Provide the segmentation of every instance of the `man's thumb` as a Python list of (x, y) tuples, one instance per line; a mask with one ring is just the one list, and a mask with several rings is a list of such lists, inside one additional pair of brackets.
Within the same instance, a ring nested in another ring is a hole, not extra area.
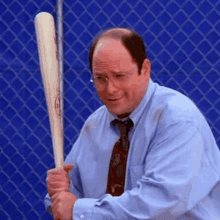
[(71, 170), (73, 169), (73, 165), (71, 164), (67, 164), (69, 165), (64, 165), (63, 168), (67, 173)]

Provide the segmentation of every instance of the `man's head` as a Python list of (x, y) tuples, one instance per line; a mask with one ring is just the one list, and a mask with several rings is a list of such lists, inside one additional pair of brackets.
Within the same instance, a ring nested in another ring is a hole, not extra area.
[(103, 33), (96, 38), (90, 50), (90, 55), (89, 59), (91, 72), (92, 71), (97, 91), (101, 100), (111, 112), (121, 118), (126, 117), (138, 106), (146, 91), (150, 76), (150, 62), (146, 57), (144, 44), (142, 38), (133, 31), (127, 29), (115, 28), (116, 29), (111, 29)]

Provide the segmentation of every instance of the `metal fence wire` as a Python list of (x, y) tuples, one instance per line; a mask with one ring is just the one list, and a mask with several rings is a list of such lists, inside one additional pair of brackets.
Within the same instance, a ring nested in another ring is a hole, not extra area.
[[(113, 27), (128, 27), (137, 31), (144, 39), (149, 58), (152, 63), (152, 79), (160, 84), (177, 90), (183, 93), (193, 100), (207, 119), (215, 136), (218, 146), (220, 146), (220, 13), (220, 0), (144, 0), (67, 0), (63, 2), (64, 18), (64, 111), (65, 155), (69, 152), (78, 135), (83, 124), (89, 115), (101, 105), (94, 88), (90, 81), (90, 75), (88, 61), (88, 51), (93, 38), (102, 30)], [(14, 220), (27, 219), (52, 219), (51, 215), (46, 212), (43, 202), (46, 191), (46, 171), (54, 167), (50, 129), (49, 122), (41, 77), (37, 50), (35, 30), (33, 21), (36, 14), (42, 11), (50, 12), (56, 19), (56, 0), (5, 0), (0, 2), (0, 90), (1, 96), (0, 103), (1, 107), (0, 120), (1, 137), (0, 160), (1, 167), (0, 180), (1, 185), (0, 192), (0, 220), (10, 219)]]

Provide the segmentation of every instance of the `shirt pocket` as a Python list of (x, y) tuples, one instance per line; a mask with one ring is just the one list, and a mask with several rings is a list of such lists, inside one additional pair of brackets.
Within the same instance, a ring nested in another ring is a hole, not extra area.
[(142, 178), (142, 175), (144, 175), (144, 168), (145, 164), (141, 164), (139, 165), (135, 165), (130, 167), (131, 180), (132, 188), (137, 187), (137, 181)]

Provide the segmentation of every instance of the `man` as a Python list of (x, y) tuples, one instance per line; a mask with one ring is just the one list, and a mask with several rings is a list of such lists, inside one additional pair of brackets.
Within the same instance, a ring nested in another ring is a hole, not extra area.
[[(55, 219), (94, 219), (98, 220), (115, 219), (119, 220), (126, 219), (155, 219), (160, 220), (185, 219), (220, 219), (220, 153), (207, 122), (191, 100), (178, 92), (154, 83), (150, 78), (151, 65), (145, 54), (144, 42), (134, 31), (117, 28), (104, 32), (96, 38), (90, 50), (90, 66), (95, 86), (99, 96), (104, 105), (97, 110), (87, 119), (75, 144), (66, 159), (63, 169), (53, 169), (48, 172), (47, 184), (49, 193), (45, 199), (46, 206), (53, 214)], [(126, 123), (131, 125), (126, 127), (126, 133), (122, 131)]]

